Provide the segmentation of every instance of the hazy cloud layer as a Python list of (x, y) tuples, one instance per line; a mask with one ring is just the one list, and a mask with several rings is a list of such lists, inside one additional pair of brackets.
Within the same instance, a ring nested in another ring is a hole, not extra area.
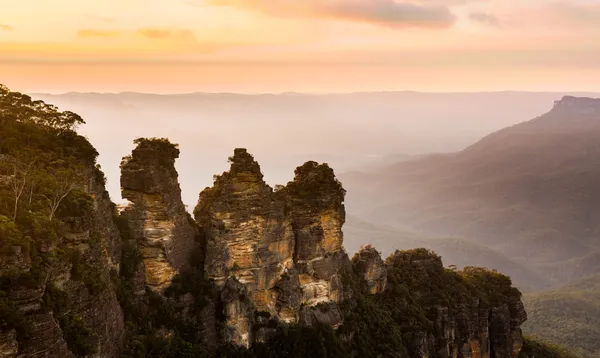
[(389, 27), (415, 27), (444, 28), (452, 26), (456, 19), (449, 9), (441, 4), (387, 0), (305, 0), (301, 1), (295, 0), (205, 0), (208, 4), (220, 6), (230, 6), (251, 9), (278, 16), (318, 17), (369, 23)]
[(596, 28), (600, 28), (600, 3), (588, 1), (576, 3), (564, 1), (557, 1), (548, 5), (550, 20), (559, 22), (565, 25), (589, 26)]
[(0, 31), (11, 31), (14, 29), (10, 26), (5, 24), (0, 24)]
[(84, 38), (93, 37), (113, 37), (118, 36), (122, 34), (120, 31), (116, 30), (106, 30), (86, 29), (82, 29), (77, 32), (78, 37)]
[(469, 19), (474, 22), (489, 26), (496, 27), (501, 27), (501, 23), (499, 19), (495, 16), (489, 13), (483, 12), (473, 12), (469, 14)]
[(104, 37), (110, 37), (125, 36), (138, 35), (148, 39), (159, 40), (187, 40), (197, 42), (192, 31), (188, 29), (166, 28), (148, 27), (150, 28), (144, 28), (133, 31), (108, 30), (90, 29), (80, 29), (77, 34), (79, 38)]
[(138, 33), (145, 37), (152, 39), (167, 39), (169, 38), (195, 40), (194, 36), (192, 31), (188, 29), (183, 29), (161, 28), (146, 28), (138, 30)]

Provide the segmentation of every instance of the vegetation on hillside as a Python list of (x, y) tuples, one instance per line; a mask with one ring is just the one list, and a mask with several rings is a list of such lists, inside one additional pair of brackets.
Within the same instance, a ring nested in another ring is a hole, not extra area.
[[(596, 144), (600, 133), (600, 116), (597, 111), (591, 111), (576, 102), (561, 111), (553, 110), (535, 119), (505, 128), (487, 136), (465, 150), (450, 154), (427, 156), (390, 165), (380, 170), (359, 175), (355, 173), (340, 176), (345, 188), (349, 190), (347, 205), (349, 213), (377, 224), (385, 224), (432, 236), (465, 238), (494, 249), (531, 271), (522, 273), (511, 271), (511, 277), (517, 282), (524, 282), (538, 290), (600, 272), (597, 238), (599, 230), (597, 218), (600, 213), (598, 183), (600, 179), (600, 147)], [(512, 268), (509, 261), (496, 269), (506, 272)], [(545, 279), (536, 281), (532, 271)], [(600, 100), (592, 100), (599, 106)]]
[(524, 324), (523, 329), (526, 334), (534, 335), (548, 341), (563, 345), (573, 352), (583, 357), (600, 357), (600, 276), (596, 275), (581, 280), (573, 284), (551, 291), (525, 294), (524, 302), (528, 315), (528, 321)]
[(525, 337), (524, 345), (519, 355), (519, 358), (579, 358), (578, 356), (573, 354), (565, 348), (554, 344), (541, 341), (539, 339), (532, 337)]
[(417, 346), (422, 343), (419, 333), (436, 334), (436, 306), (441, 305), (459, 309), (470, 310), (469, 302), (475, 302), (477, 297), (490, 304), (499, 299), (509, 300), (511, 297), (520, 298), (520, 292), (512, 287), (509, 278), (496, 272), (481, 268), (468, 268), (461, 272), (444, 268), (441, 264), (441, 258), (432, 252), (424, 249), (398, 251), (386, 261), (391, 268), (388, 277), (388, 288), (383, 294), (369, 295), (365, 284), (354, 272), (345, 272), (343, 279), (345, 289), (351, 292), (352, 298), (345, 301), (341, 307), (344, 320), (343, 324), (335, 331), (328, 327), (318, 326), (311, 328), (296, 326), (280, 326), (274, 336), (265, 344), (256, 344), (249, 350), (229, 347), (221, 353), (225, 356), (260, 357), (350, 357), (406, 357), (408, 351), (417, 351)]
[[(86, 329), (81, 318), (63, 309), (67, 303), (59, 290), (44, 286), (53, 267), (70, 263), (72, 280), (83, 282), (91, 294), (96, 294), (102, 287), (103, 282), (97, 271), (90, 267), (87, 261), (82, 259), (78, 248), (70, 248), (63, 240), (71, 225), (88, 223), (92, 220), (93, 198), (88, 192), (89, 181), (103, 181), (104, 177), (94, 163), (98, 153), (86, 139), (75, 132), (76, 127), (84, 122), (77, 114), (70, 112), (61, 112), (55, 106), (38, 101), (0, 85), (0, 315), (3, 319), (2, 329), (17, 328), (19, 342), (27, 339), (29, 330), (15, 304), (8, 299), (8, 292), (17, 289), (45, 288), (43, 309), (52, 310), (59, 322), (68, 345), (72, 352), (79, 356), (94, 353), (93, 333)], [(89, 244), (92, 248), (96, 243), (97, 235), (91, 231)]]

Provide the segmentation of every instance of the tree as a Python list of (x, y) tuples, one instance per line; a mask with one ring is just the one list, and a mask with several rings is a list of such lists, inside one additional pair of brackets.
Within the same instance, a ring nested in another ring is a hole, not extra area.
[(73, 167), (63, 166), (65, 161), (58, 160), (51, 163), (52, 168), (47, 171), (49, 172), (43, 185), (44, 194), (41, 195), (46, 199), (50, 211), (48, 216), (49, 220), (53, 219), (56, 212), (65, 198), (80, 184), (82, 171), (80, 167)]
[(30, 96), (17, 92), (12, 92), (5, 86), (0, 83), (0, 125), (9, 120), (24, 122), (31, 122), (42, 125), (62, 131), (70, 130), (74, 131), (78, 125), (86, 123), (81, 117), (75, 113), (68, 111), (60, 112), (57, 107), (40, 100), (32, 100)]
[(5, 172), (9, 177), (8, 181), (13, 195), (13, 213), (12, 218), (16, 221), (19, 206), (19, 202), (23, 194), (37, 159), (35, 156), (32, 157), (24, 153), (21, 158), (6, 155), (0, 156), (0, 173)]

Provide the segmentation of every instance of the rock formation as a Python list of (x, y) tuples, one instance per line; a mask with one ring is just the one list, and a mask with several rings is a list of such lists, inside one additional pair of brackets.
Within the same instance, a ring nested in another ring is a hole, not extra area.
[(356, 272), (367, 284), (369, 294), (377, 294), (381, 293), (385, 290), (387, 283), (387, 276), (386, 267), (379, 253), (375, 248), (368, 246), (355, 255), (352, 261)]
[[(409, 352), (418, 352), (418, 356), (442, 356), (480, 358), (499, 357), (517, 357), (522, 348), (523, 342), (520, 326), (527, 318), (520, 296), (520, 292), (511, 286), (510, 279), (493, 271), (482, 268), (467, 268), (461, 273), (449, 272), (444, 268), (440, 257), (423, 249), (407, 251), (398, 251), (387, 259), (383, 267), (378, 252), (371, 248), (367, 248), (358, 253), (353, 260), (354, 270), (366, 281), (369, 291), (374, 292), (378, 282), (386, 282), (386, 275), (395, 275), (395, 281), (386, 284), (393, 290), (399, 284), (409, 289), (409, 299), (421, 309), (430, 308), (429, 316), (433, 324), (433, 330), (417, 330), (411, 335), (412, 339), (406, 343)], [(473, 296), (470, 286), (480, 288), (483, 294)], [(384, 290), (381, 294), (385, 295), (390, 293)]]
[[(30, 181), (29, 206), (16, 221), (15, 206), (0, 204), (0, 358), (53, 357), (115, 358), (121, 356), (215, 356), (219, 349), (253, 356), (255, 347), (266, 356), (278, 356), (299, 348), (305, 356), (347, 356), (512, 358), (518, 355), (523, 344), (520, 327), (526, 317), (519, 294), (507, 276), (481, 268), (466, 268), (460, 272), (444, 268), (440, 257), (424, 249), (397, 252), (384, 261), (373, 247), (364, 248), (350, 260), (343, 247), (344, 203), (345, 191), (328, 165), (308, 162), (296, 169), (293, 181), (275, 191), (265, 183), (259, 165), (245, 149), (235, 149), (230, 170), (215, 178), (214, 186), (201, 191), (193, 220), (183, 205), (174, 164), (180, 150), (166, 139), (138, 139), (131, 155), (122, 160), (121, 194), (131, 203), (119, 214), (104, 188), (104, 176), (94, 163), (97, 151), (75, 132), (12, 119), (5, 123), (37, 133), (43, 146), (28, 148), (37, 153), (55, 143), (53, 157), (68, 163), (68, 198), (54, 215), (33, 199), (36, 186)], [(4, 172), (0, 178), (0, 193), (5, 199), (11, 192), (6, 186), (15, 180)], [(60, 181), (59, 173), (38, 167), (50, 184)], [(8, 131), (17, 144), (21, 131)], [(59, 185), (48, 185), (47, 189), (56, 191)], [(8, 154), (1, 152), (0, 159), (6, 161)], [(7, 92), (0, 87), (0, 100)], [(0, 146), (7, 153), (14, 149)]]
[(195, 240), (199, 233), (195, 225), (186, 211), (181, 199), (181, 192), (177, 179), (178, 175), (174, 166), (175, 160), (180, 155), (177, 147), (166, 140), (158, 139), (142, 139), (135, 141), (138, 145), (133, 151), (131, 156), (124, 158), (121, 164), (122, 173), (121, 178), (122, 196), (132, 203), (120, 214), (128, 226), (130, 237), (139, 248), (143, 259), (144, 284), (156, 290), (161, 290), (167, 287), (177, 273), (189, 266), (190, 256), (196, 245)]
[[(198, 204), (194, 212), (196, 220), (203, 228), (207, 240), (205, 269), (209, 278), (214, 279), (218, 287), (227, 286), (226, 290), (231, 291), (232, 278), (247, 289), (249, 299), (257, 311), (266, 312), (286, 322), (299, 322), (301, 304), (308, 307), (325, 302), (339, 302), (342, 297), (342, 286), (338, 273), (343, 262), (342, 236), (341, 227), (344, 221), (343, 190), (328, 166), (310, 162), (297, 169), (295, 179), (277, 193), (265, 183), (259, 165), (245, 149), (236, 149), (230, 160), (231, 166), (230, 170), (215, 178), (214, 186), (206, 189), (200, 194)], [(250, 319), (241, 315), (242, 311), (228, 309), (232, 304), (227, 303), (227, 324), (238, 334), (231, 340), (249, 345), (252, 341), (245, 326)]]
[(58, 242), (41, 247), (45, 255), (62, 255), (40, 267), (34, 267), (27, 254), (14, 246), (12, 260), (0, 260), (0, 272), (13, 272), (9, 275), (14, 277), (16, 268), (22, 275), (20, 279), (13, 279), (5, 296), (22, 319), (20, 326), (26, 327), (27, 335), (19, 337), (20, 331), (13, 329), (3, 333), (0, 327), (0, 357), (74, 357), (73, 344), (76, 336), (85, 336), (87, 356), (96, 358), (117, 357), (121, 351), (125, 333), (123, 313), (116, 296), (116, 291), (111, 281), (111, 273), (119, 270), (121, 244), (119, 232), (113, 220), (113, 206), (104, 187), (103, 179), (91, 165), (88, 169), (89, 183), (83, 190), (87, 192), (92, 203), (90, 210), (81, 211), (79, 216), (65, 218), (65, 236)]

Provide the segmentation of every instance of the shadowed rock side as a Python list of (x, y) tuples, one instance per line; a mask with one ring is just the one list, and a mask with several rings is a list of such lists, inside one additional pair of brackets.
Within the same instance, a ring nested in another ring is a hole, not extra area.
[[(343, 190), (328, 166), (310, 162), (296, 170), (296, 178), (284, 188), (276, 192), (265, 183), (259, 165), (245, 149), (236, 149), (233, 156), (229, 158), (231, 165), (230, 170), (215, 178), (214, 186), (206, 189), (200, 193), (199, 202), (194, 212), (197, 222), (203, 227), (207, 240), (205, 270), (209, 278), (214, 279), (218, 287), (229, 287), (232, 278), (245, 287), (249, 298), (256, 310), (266, 312), (286, 322), (299, 322), (301, 306), (312, 306), (324, 302), (340, 302), (342, 295), (342, 286), (338, 273), (346, 255), (342, 248), (342, 237), (341, 226), (344, 220)], [(234, 316), (225, 304), (227, 323), (238, 334), (231, 340), (247, 345), (252, 341), (248, 336), (250, 320), (239, 309)]]
[(355, 272), (367, 283), (368, 291), (371, 294), (376, 294), (381, 293), (385, 290), (387, 283), (387, 274), (385, 264), (376, 248), (369, 246), (356, 253), (352, 260)]
[[(195, 240), (199, 233), (195, 225), (186, 211), (181, 199), (181, 191), (177, 181), (178, 175), (174, 166), (175, 160), (180, 155), (177, 147), (165, 139), (139, 139), (134, 142), (138, 145), (133, 151), (131, 156), (124, 158), (121, 164), (121, 178), (122, 196), (132, 203), (121, 212), (121, 217), (127, 222), (130, 237), (139, 247), (143, 260), (144, 284), (154, 289), (161, 290), (167, 287), (178, 272), (188, 267), (191, 254), (196, 245)], [(143, 287), (138, 287), (138, 292), (143, 292)]]
[[(72, 216), (63, 219), (65, 227), (64, 235), (59, 242), (40, 247), (44, 254), (54, 255), (58, 258), (39, 268), (42, 280), (18, 279), (11, 283), (4, 299), (9, 300), (22, 318), (22, 323), (27, 329), (27, 335), (19, 337), (14, 329), (4, 332), (0, 329), (0, 357), (74, 357), (73, 336), (86, 337), (86, 356), (96, 358), (117, 357), (121, 351), (125, 333), (122, 310), (117, 299), (111, 277), (111, 270), (117, 273), (120, 261), (120, 236), (113, 219), (114, 208), (104, 187), (103, 177), (97, 175), (94, 167), (90, 165), (87, 172), (89, 183), (83, 189), (93, 201), (92, 210), (82, 212), (80, 216)], [(12, 271), (13, 275), (17, 272), (30, 277), (33, 269), (33, 262), (19, 250), (15, 250), (12, 260), (5, 262), (0, 261), (0, 273)]]
[[(391, 310), (405, 305), (409, 308), (404, 319), (412, 326), (410, 333), (403, 335), (404, 343), (410, 357), (462, 357), (466, 358), (517, 357), (523, 345), (523, 339), (520, 327), (527, 317), (520, 299), (520, 292), (512, 287), (509, 278), (496, 272), (482, 268), (466, 268), (461, 272), (455, 272), (444, 268), (440, 257), (423, 249), (396, 252), (383, 262), (375, 249), (369, 247), (361, 250), (353, 259), (353, 271), (367, 283), (368, 292), (375, 293), (375, 289), (381, 288), (381, 283), (386, 282), (382, 291), (378, 292), (381, 306), (390, 305)], [(422, 310), (432, 325), (418, 328), (419, 324), (410, 322), (411, 310), (415, 309)]]

